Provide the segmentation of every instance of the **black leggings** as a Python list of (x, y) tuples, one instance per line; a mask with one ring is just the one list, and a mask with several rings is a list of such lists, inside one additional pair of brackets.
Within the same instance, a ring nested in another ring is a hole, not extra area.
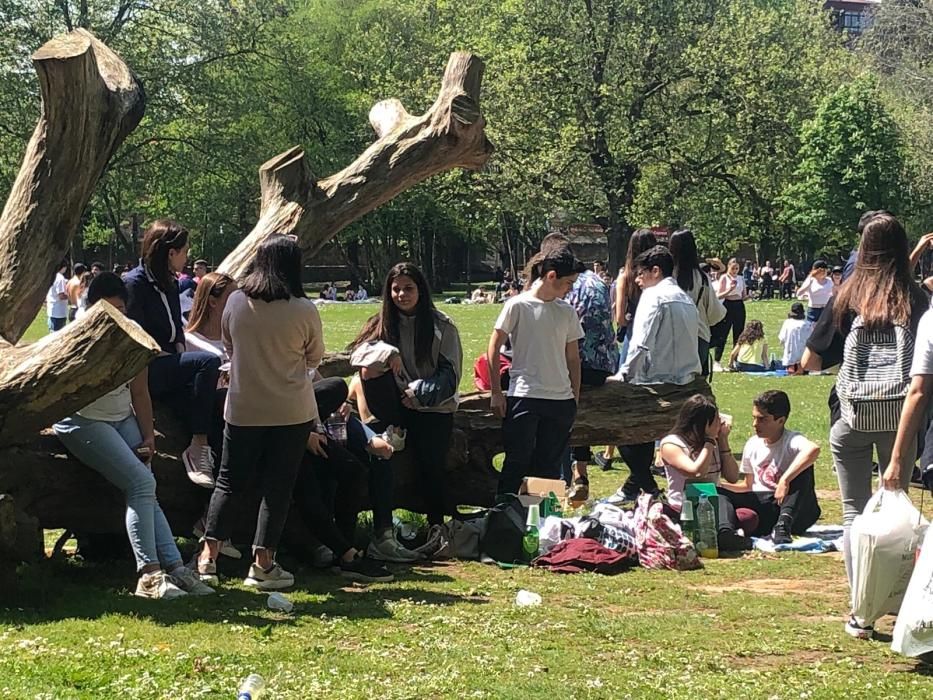
[(726, 311), (726, 315), (724, 319), (713, 327), (711, 331), (711, 347), (713, 348), (715, 361), (720, 362), (722, 358), (729, 333), (731, 329), (733, 345), (735, 345), (744, 328), (746, 320), (746, 311), (744, 302), (740, 300), (725, 300), (724, 304)]
[(426, 412), (409, 409), (402, 404), (402, 396), (391, 372), (372, 379), (363, 379), (361, 383), (365, 398), (370, 411), (383, 426), (391, 425), (407, 429), (406, 449), (413, 450), (427, 517), (430, 524), (441, 524), (448, 509), (445, 491), (445, 476), (447, 465), (447, 456), (453, 428), (453, 414)]

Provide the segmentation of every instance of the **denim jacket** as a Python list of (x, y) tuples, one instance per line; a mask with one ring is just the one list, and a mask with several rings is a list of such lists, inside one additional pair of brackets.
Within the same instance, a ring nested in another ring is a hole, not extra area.
[(637, 384), (672, 383), (682, 385), (693, 381), (701, 372), (698, 351), (698, 311), (691, 298), (678, 286), (673, 278), (667, 277), (656, 285), (643, 290), (632, 324), (633, 330), (626, 358), (616, 377)]

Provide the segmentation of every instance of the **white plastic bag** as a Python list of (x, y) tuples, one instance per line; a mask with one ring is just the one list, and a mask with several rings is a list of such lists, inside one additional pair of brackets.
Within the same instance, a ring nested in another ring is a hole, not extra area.
[(916, 549), (927, 524), (903, 490), (892, 491), (883, 489), (876, 492), (868, 502), (862, 514), (856, 517), (850, 529), (850, 548), (852, 560), (852, 611), (861, 624), (869, 625), (885, 614), (898, 612), (914, 568)]
[(923, 545), (906, 593), (893, 631), (892, 650), (907, 656), (915, 657), (933, 651), (933, 536), (928, 529), (923, 541)]

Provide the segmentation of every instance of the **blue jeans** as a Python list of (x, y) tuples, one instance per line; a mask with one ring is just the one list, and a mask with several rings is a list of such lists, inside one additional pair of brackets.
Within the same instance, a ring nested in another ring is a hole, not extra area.
[(178, 417), (186, 422), (191, 434), (210, 434), (213, 415), (220, 361), (220, 357), (200, 350), (156, 357), (150, 362), (148, 370), (148, 386), (153, 399), (167, 403)]
[(156, 481), (150, 469), (139, 460), (134, 450), (143, 442), (136, 418), (133, 414), (122, 421), (112, 422), (91, 420), (76, 414), (55, 424), (53, 428), (57, 436), (70, 453), (85, 465), (95, 470), (124, 493), (126, 500), (126, 529), (136, 561), (138, 571), (150, 564), (160, 564), (167, 570), (182, 560), (167, 521), (156, 499)]
[(808, 307), (806, 313), (806, 320), (812, 323), (816, 323), (819, 319), (823, 313), (824, 307)]

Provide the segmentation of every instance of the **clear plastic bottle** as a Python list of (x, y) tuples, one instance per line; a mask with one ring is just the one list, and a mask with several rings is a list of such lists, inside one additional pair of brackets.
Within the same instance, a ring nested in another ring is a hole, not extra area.
[(247, 676), (241, 685), (238, 691), (237, 700), (258, 700), (261, 696), (266, 687), (265, 680), (258, 674), (253, 673)]
[(681, 523), (681, 529), (684, 536), (696, 545), (697, 541), (697, 531), (696, 522), (694, 515), (693, 502), (686, 498), (683, 503), (680, 519)]
[(340, 445), (346, 445), (347, 441), (347, 424), (343, 415), (338, 412), (334, 412), (328, 418), (326, 422), (327, 433), (330, 439)]
[(712, 504), (706, 495), (702, 494), (699, 499), (696, 515), (697, 531), (696, 547), (699, 555), (705, 558), (718, 558), (718, 547), (716, 521), (716, 515)]

